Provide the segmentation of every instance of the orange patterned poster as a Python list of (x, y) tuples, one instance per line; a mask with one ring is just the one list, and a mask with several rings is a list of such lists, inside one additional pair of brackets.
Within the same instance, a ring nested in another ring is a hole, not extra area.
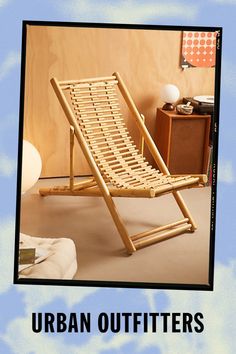
[(217, 32), (205, 32), (187, 31), (183, 31), (182, 48), (181, 64), (182, 68), (195, 67), (214, 67), (215, 65), (216, 42), (216, 38)]

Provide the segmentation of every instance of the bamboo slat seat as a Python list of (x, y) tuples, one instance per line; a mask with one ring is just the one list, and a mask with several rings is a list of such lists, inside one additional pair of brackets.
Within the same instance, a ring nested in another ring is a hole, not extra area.
[[(115, 72), (112, 76), (92, 79), (58, 81), (54, 78), (51, 82), (71, 126), (71, 147), (73, 147), (73, 134), (76, 137), (91, 168), (94, 178), (76, 187), (73, 183), (73, 161), (71, 160), (71, 167), (70, 186), (59, 187), (40, 190), (41, 195), (80, 195), (103, 196), (127, 250), (131, 253), (137, 249), (155, 242), (163, 238), (163, 234), (158, 238), (154, 235), (150, 240), (150, 232), (129, 237), (125, 228), (115, 208), (112, 197), (155, 197), (168, 192), (172, 193), (184, 216), (183, 222), (178, 222), (173, 226), (168, 225), (169, 231), (164, 232), (164, 237), (170, 237), (190, 229), (194, 230), (196, 226), (179, 192), (180, 189), (196, 186), (205, 181), (205, 177), (193, 175), (171, 176), (155, 145), (150, 136), (140, 115), (119, 74)], [(159, 169), (152, 167), (134, 143), (125, 124), (119, 104), (119, 98), (117, 92), (117, 86), (129, 107), (142, 136), (154, 159)], [(162, 227), (153, 231), (157, 233), (167, 229)], [(74, 153), (71, 149), (71, 158)]]

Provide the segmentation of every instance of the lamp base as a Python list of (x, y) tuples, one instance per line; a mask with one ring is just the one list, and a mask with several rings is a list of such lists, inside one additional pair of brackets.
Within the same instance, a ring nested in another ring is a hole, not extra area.
[(170, 103), (165, 103), (162, 108), (163, 110), (172, 111), (175, 109), (174, 105)]

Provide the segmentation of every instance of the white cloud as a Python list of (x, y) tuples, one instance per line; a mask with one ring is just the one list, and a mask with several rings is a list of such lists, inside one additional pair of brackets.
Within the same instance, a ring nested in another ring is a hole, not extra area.
[(231, 60), (225, 59), (223, 56), (222, 61), (222, 88), (226, 91), (231, 95), (236, 96), (236, 67), (234, 63)]
[(15, 230), (14, 220), (13, 217), (0, 221), (0, 270), (1, 268), (0, 275), (0, 294), (7, 290), (13, 282), (13, 275), (14, 253)]
[(9, 3), (11, 1), (7, 0), (0, 0), (0, 7), (2, 7)]
[[(234, 354), (236, 349), (233, 348), (235, 327), (233, 318), (233, 314), (236, 313), (236, 304), (233, 297), (236, 291), (236, 260), (228, 265), (217, 264), (215, 271), (215, 288), (213, 292), (197, 291), (167, 291), (145, 290), (144, 294), (148, 295), (147, 299), (149, 305), (153, 306), (153, 295), (159, 292), (166, 295), (168, 300), (168, 304), (164, 311), (169, 312), (189, 312), (193, 314), (201, 311), (204, 315), (204, 323), (205, 329), (203, 333), (191, 333), (188, 335), (181, 333), (163, 333), (159, 332), (154, 334), (148, 333), (136, 335), (134, 334), (118, 334), (114, 335), (108, 339), (106, 336), (91, 334), (90, 339), (84, 344), (76, 346), (63, 341), (63, 336), (57, 335), (56, 337), (37, 334), (37, 336), (31, 331), (31, 312), (38, 309), (37, 297), (41, 297), (41, 289), (37, 295), (36, 292), (31, 293), (31, 303), (32, 309), (28, 308), (25, 318), (15, 318), (7, 327), (2, 339), (9, 344), (13, 351), (19, 354), (25, 354), (31, 352), (37, 354), (41, 354), (47, 347), (47, 352), (54, 354), (59, 353), (84, 354), (91, 353), (98, 354), (108, 350), (112, 351), (116, 350), (122, 352), (123, 347), (128, 344), (133, 344), (141, 352), (150, 348), (154, 351), (154, 347), (159, 348), (161, 353), (169, 354), (192, 353), (190, 354), (206, 353), (223, 354), (221, 353)], [(50, 297), (51, 287), (45, 287)], [(29, 290), (29, 297), (33, 287), (24, 286)], [(78, 297), (82, 289), (75, 289)], [(159, 311), (157, 303), (155, 311)], [(33, 300), (35, 300), (36, 306), (33, 305)], [(67, 293), (66, 288), (63, 293)], [(96, 295), (93, 300), (96, 301)], [(68, 292), (72, 291), (71, 287)], [(150, 297), (152, 300), (149, 304)]]
[(5, 116), (6, 117), (0, 119), (0, 134), (5, 134), (5, 131), (9, 131), (11, 129), (18, 129), (18, 118), (16, 114), (9, 114)]
[(149, 305), (150, 309), (151, 312), (155, 312), (156, 310), (156, 303), (155, 298), (156, 294), (160, 292), (159, 290), (152, 290), (150, 291), (149, 289), (145, 289), (144, 291), (143, 289), (143, 293), (146, 298)]
[(78, 288), (71, 286), (66, 287), (62, 286), (58, 286), (24, 285), (17, 285), (19, 291), (23, 294), (26, 307), (26, 311), (30, 312), (35, 311), (48, 304), (56, 299), (60, 299), (64, 300), (66, 304), (69, 308), (78, 303), (82, 301), (88, 296), (94, 293), (99, 290), (97, 288), (83, 287)]
[(233, 316), (236, 311), (236, 302), (233, 301), (236, 290), (236, 261), (232, 261), (229, 265), (225, 265), (217, 264), (215, 270), (215, 283), (213, 292), (187, 291), (163, 291), (168, 297), (168, 305), (165, 312), (189, 312), (191, 313), (202, 312), (204, 316), (204, 324), (205, 328), (204, 332), (187, 335), (178, 333), (168, 333), (148, 334), (140, 337), (138, 345), (140, 350), (151, 345), (156, 346), (160, 349), (161, 353), (173, 354), (186, 353), (196, 354), (200, 353), (209, 353), (220, 354), (224, 353), (231, 354), (235, 353), (235, 326)]
[(47, 353), (53, 354), (70, 352), (66, 350), (64, 351), (62, 350), (64, 346), (58, 336), (56, 340), (44, 335), (40, 334), (35, 335), (31, 329), (31, 315), (26, 318), (18, 318), (12, 321), (9, 325), (5, 334), (0, 336), (3, 341), (7, 343), (14, 353), (21, 354), (27, 354), (32, 353), (36, 354)]
[(236, 0), (211, 0), (214, 2), (219, 3), (225, 5), (235, 5), (236, 4)]
[(164, 3), (162, 1), (158, 1), (138, 2), (134, 0), (124, 0), (113, 3), (106, 2), (100, 3), (100, 16), (93, 1), (82, 0), (69, 0), (61, 5), (63, 11), (67, 12), (72, 18), (77, 20), (82, 18), (88, 21), (97, 21), (99, 20), (111, 22), (135, 23), (142, 23), (159, 18), (168, 17), (168, 18), (175, 17), (179, 19), (185, 18), (192, 20), (198, 15), (198, 7), (192, 4), (187, 6), (174, 1), (168, 1)]
[(218, 171), (218, 180), (219, 182), (230, 183), (234, 183), (235, 181), (235, 179), (234, 174), (232, 161), (229, 160), (225, 161), (221, 160), (220, 162), (219, 160)]
[(0, 81), (6, 76), (7, 76), (10, 71), (16, 66), (20, 64), (20, 53), (16, 52), (9, 52), (4, 61), (0, 64)]
[(77, 345), (70, 345), (64, 342), (62, 337), (60, 335), (56, 335), (56, 337), (51, 337), (38, 333), (37, 336), (31, 331), (31, 319), (29, 315), (28, 318), (19, 318), (12, 321), (8, 327), (6, 333), (0, 337), (10, 346), (14, 353), (21, 354), (26, 354), (30, 353), (39, 354), (45, 353), (56, 354), (60, 353), (81, 354), (86, 354), (90, 353), (97, 354), (101, 353), (106, 350), (117, 350), (130, 341), (130, 336), (126, 334), (116, 335), (109, 340), (102, 336), (90, 334), (92, 335), (86, 344), (81, 346)]
[(85, 354), (90, 353), (97, 354), (102, 353), (105, 351), (111, 351), (119, 350), (123, 346), (131, 342), (133, 337), (132, 335), (126, 334), (116, 334), (109, 340), (105, 339), (105, 341), (103, 335), (92, 335), (90, 340), (85, 345), (78, 347), (77, 346), (77, 351), (73, 352), (70, 349), (70, 354), (71, 353), (77, 354), (78, 352), (81, 354)]
[(6, 155), (2, 153), (0, 153), (0, 176), (8, 177), (12, 175), (16, 170), (16, 161), (13, 159), (12, 159)]

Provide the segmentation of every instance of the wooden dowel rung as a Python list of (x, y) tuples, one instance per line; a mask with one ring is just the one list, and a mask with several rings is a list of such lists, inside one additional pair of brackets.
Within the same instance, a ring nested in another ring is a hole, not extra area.
[(137, 185), (141, 185), (148, 188), (153, 188), (156, 192), (156, 188), (154, 188), (154, 186), (152, 182), (146, 180), (146, 178), (140, 177), (137, 175), (133, 175), (136, 177), (136, 181), (134, 181), (130, 182), (130, 186), (131, 184), (134, 188)]
[(116, 97), (116, 93), (99, 94), (95, 94), (95, 92), (94, 92), (89, 95), (82, 95), (80, 94), (74, 98), (75, 101), (80, 103), (82, 100), (82, 103), (85, 99), (85, 103), (88, 100), (92, 102), (96, 102), (97, 98), (100, 99), (105, 97), (109, 99), (114, 99), (112, 98)]
[[(108, 127), (113, 129), (110, 129), (110, 132), (114, 131), (115, 132), (119, 131), (119, 129), (122, 130), (126, 129), (128, 131), (124, 123), (122, 122), (124, 121), (118, 121), (114, 124), (108, 124)], [(83, 124), (79, 122), (81, 129), (86, 130), (90, 130), (95, 128), (93, 127), (89, 128), (88, 126), (87, 128), (87, 124), (83, 126), (82, 127)], [(104, 124), (107, 122), (103, 121), (105, 122), (98, 122), (100, 123), (100, 127), (102, 128), (106, 128), (106, 126)], [(103, 123), (103, 126), (102, 124)]]
[(112, 156), (112, 160), (108, 159), (110, 160), (106, 162), (106, 160), (103, 160), (99, 162), (98, 163), (99, 168), (103, 171), (106, 171), (112, 167), (113, 165), (110, 167), (111, 164), (117, 163), (117, 161), (118, 161), (114, 155)]
[[(83, 122), (79, 122), (81, 129), (85, 129), (89, 130), (94, 129), (99, 127), (102, 128), (106, 128), (106, 127), (114, 129), (117, 131), (117, 129), (122, 129), (126, 128), (125, 124), (124, 124), (122, 119), (118, 118), (116, 122), (114, 121), (108, 121), (102, 120), (104, 121), (97, 121), (92, 124), (86, 122), (85, 125)], [(110, 124), (107, 124), (108, 123)]]
[(122, 179), (121, 180), (128, 184), (129, 186), (133, 181), (137, 181), (136, 176), (133, 176), (129, 174), (126, 173), (128, 172), (124, 172), (122, 176), (122, 173), (120, 176), (118, 173), (118, 177)]
[(61, 87), (61, 90), (64, 90), (71, 89), (71, 85), (67, 84), (68, 85), (61, 85), (60, 89)]
[[(122, 180), (125, 180), (125, 175), (126, 177), (126, 178), (131, 176), (130, 171), (128, 171), (125, 167), (124, 165), (123, 168), (118, 169), (121, 171), (113, 170), (112, 171), (116, 177), (117, 176), (119, 179), (121, 176)], [(133, 175), (132, 177), (134, 177)]]
[(152, 188), (154, 189), (151, 183), (148, 183), (144, 178), (140, 178), (137, 176), (133, 176), (136, 178), (134, 179), (136, 180), (132, 181), (129, 182), (130, 186), (134, 187), (138, 186), (142, 186), (141, 185), (146, 188)]
[(105, 149), (105, 148), (101, 150), (102, 149), (93, 149), (92, 151), (96, 156), (100, 156), (100, 155), (105, 157), (105, 155), (123, 151), (127, 150), (132, 151), (130, 150), (134, 147), (133, 146), (131, 143), (129, 146), (125, 145), (118, 146), (113, 148), (111, 147)]
[(145, 188), (143, 187), (148, 188), (146, 187), (151, 188), (153, 189), (152, 186), (148, 186), (143, 184), (145, 183), (138, 181), (136, 182), (130, 183), (130, 187), (135, 188), (142, 188), (140, 187)]
[(127, 147), (131, 146), (135, 146), (130, 142), (120, 142), (122, 143), (114, 144), (109, 144), (108, 142), (106, 146), (93, 146), (90, 148), (94, 151), (101, 151), (101, 152), (105, 150), (114, 148), (118, 149), (116, 148), (120, 147), (124, 146), (122, 147), (129, 146)]
[[(91, 117), (91, 121), (89, 116), (76, 118), (80, 120), (80, 124), (86, 127), (88, 127), (98, 124), (96, 125), (102, 126), (102, 124), (109, 123), (113, 123), (113, 125), (111, 124), (108, 125), (112, 127), (115, 126), (119, 126), (117, 125), (118, 121), (121, 126), (125, 126), (125, 125), (120, 123), (121, 122), (123, 121), (123, 118), (118, 118), (122, 115), (120, 114), (115, 115), (109, 114), (111, 115), (103, 116), (99, 116), (99, 115)], [(114, 119), (109, 119), (109, 117), (111, 117)], [(104, 117), (107, 117), (105, 120)], [(85, 118), (87, 119), (84, 119)]]
[(102, 92), (116, 92), (115, 88), (114, 87), (114, 86), (109, 87), (111, 88), (106, 89), (104, 88), (100, 89), (96, 87), (91, 87), (91, 89), (87, 90), (86, 88), (82, 90), (80, 89), (75, 89), (75, 91), (73, 90), (72, 94), (71, 92), (72, 98), (72, 100), (75, 96), (75, 99), (78, 95), (82, 94)]
[[(135, 164), (126, 163), (125, 162), (124, 167), (126, 167), (127, 171), (128, 172), (134, 175), (138, 178), (140, 177), (139, 173), (136, 172), (142, 169), (145, 169), (145, 166), (141, 168), (140, 167), (139, 168), (140, 164), (136, 162)], [(122, 164), (123, 166), (123, 163)]]
[(119, 82), (115, 81), (106, 81), (108, 82), (104, 82), (86, 83), (76, 84), (73, 86), (71, 86), (71, 88), (72, 92), (76, 92), (80, 90), (82, 89), (80, 88), (91, 88), (102, 87), (106, 88), (115, 87), (115, 85)]
[[(109, 81), (113, 82), (116, 81), (117, 81), (115, 75), (111, 75), (113, 76), (100, 77), (92, 78), (85, 79), (73, 80), (58, 81), (59, 85), (76, 84), (91, 82)], [(90, 86), (89, 84), (88, 86)]]
[[(86, 117), (86, 119), (83, 118), (85, 117), (81, 117), (77, 118), (79, 122), (80, 126), (84, 126), (86, 128), (92, 127), (97, 125), (101, 127), (103, 127), (105, 123), (106, 124), (110, 127), (113, 128), (120, 128), (126, 127), (123, 121), (123, 118), (118, 118), (120, 117), (110, 119), (109, 117), (105, 119), (104, 118), (100, 119), (99, 118), (101, 117), (97, 116), (95, 119), (95, 117), (90, 119)], [(108, 123), (110, 124), (107, 124)]]
[(122, 167), (121, 164), (117, 165), (121, 167), (117, 168), (113, 168), (113, 167), (109, 169), (107, 169), (107, 173), (114, 173), (115, 175), (120, 174), (118, 173), (122, 171), (126, 171), (126, 169), (127, 167), (123, 165)]
[[(128, 137), (128, 133), (124, 128), (124, 131), (122, 132), (118, 130), (113, 130), (114, 131), (104, 129), (103, 131), (97, 132), (94, 133), (87, 129), (87, 130), (83, 132), (84, 135), (87, 139), (91, 147), (95, 139), (96, 141), (100, 140), (104, 140), (105, 142), (105, 138), (109, 136), (116, 137), (124, 136), (126, 133)], [(117, 133), (115, 132), (117, 131)], [(90, 137), (91, 135), (91, 139)]]
[(75, 106), (73, 106), (77, 116), (78, 114), (85, 117), (88, 115), (88, 118), (90, 114), (100, 114), (106, 112), (108, 112), (116, 114), (121, 111), (120, 110), (117, 106), (117, 108), (112, 108), (108, 106), (106, 108), (102, 108), (94, 106), (87, 109)]
[(145, 177), (139, 176), (138, 174), (132, 173), (133, 177), (135, 177), (135, 181), (141, 182), (146, 185), (152, 185), (146, 181)]
[(93, 119), (100, 118), (113, 117), (115, 118), (121, 116), (123, 115), (120, 113), (114, 113), (110, 112), (109, 114), (100, 114), (103, 112), (99, 112), (93, 111), (94, 115), (90, 116), (87, 115), (87, 113), (76, 112), (76, 115), (81, 117), (81, 119)]
[[(137, 185), (141, 184), (139, 183), (147, 185), (153, 188), (154, 189), (155, 189), (153, 184), (151, 184), (153, 183), (148, 181), (144, 178), (140, 178), (139, 181), (140, 182), (137, 182)], [(138, 174), (137, 176), (137, 180), (138, 180)], [(136, 185), (136, 183), (133, 184)]]
[(92, 181), (85, 183), (86, 182), (82, 183), (78, 183), (74, 185), (74, 190), (82, 190), (82, 189), (90, 187), (95, 186), (97, 185), (96, 181)]
[(131, 141), (133, 142), (130, 136), (127, 132), (125, 135), (119, 134), (119, 136), (114, 138), (114, 135), (108, 136), (110, 135), (108, 135), (104, 137), (104, 141), (97, 141), (97, 139), (90, 140), (91, 142), (90, 146), (95, 146), (97, 145), (109, 143), (110, 144), (116, 143), (118, 141), (123, 141), (129, 143)]
[[(118, 130), (118, 129), (107, 132), (106, 131), (98, 133), (90, 134), (88, 134), (84, 133), (84, 134), (87, 138), (91, 145), (94, 141), (95, 142), (102, 139), (103, 140), (108, 137), (120, 137), (129, 136), (129, 134), (126, 128), (121, 129), (123, 130)], [(103, 136), (100, 136), (101, 135)]]
[(155, 170), (150, 168), (150, 166), (147, 166), (145, 170), (145, 171), (137, 173), (136, 175), (142, 178), (145, 178), (147, 180), (150, 178), (156, 178), (153, 175), (153, 174)]
[[(133, 171), (132, 166), (132, 164), (131, 166), (128, 160), (128, 162), (124, 160), (123, 162), (122, 160), (122, 165), (120, 161), (116, 160), (117, 163), (114, 166), (114, 162), (111, 166), (111, 164), (107, 164), (109, 165), (104, 167), (106, 168), (108, 167), (113, 170), (111, 171), (118, 172), (118, 170), (122, 168), (122, 169), (125, 168), (130, 171), (132, 172)], [(138, 164), (137, 165), (138, 167)]]
[(190, 176), (195, 178), (195, 177), (199, 178), (199, 183), (201, 183), (206, 184), (208, 180), (208, 179), (207, 175), (203, 174), (194, 174), (188, 175), (190, 174), (173, 175), (171, 174), (170, 176), (175, 178), (177, 177), (181, 177)]
[(87, 133), (95, 135), (99, 135), (112, 132), (119, 132), (119, 129), (123, 129), (127, 128), (125, 126), (121, 126), (119, 127), (113, 124), (104, 124), (104, 125), (88, 127), (87, 126), (83, 127), (81, 127), (81, 129), (85, 134)]
[[(122, 158), (124, 156), (125, 156), (135, 153), (133, 152), (138, 152), (138, 150), (134, 148), (126, 152), (122, 152), (122, 153), (118, 150), (119, 151), (113, 150), (115, 151), (111, 151), (113, 157), (114, 156)], [(103, 154), (95, 154), (96, 157), (99, 158), (103, 157)]]
[(79, 118), (79, 122), (81, 129), (91, 129), (102, 128), (106, 127), (114, 129), (115, 128), (117, 129), (122, 128), (126, 128), (125, 123), (124, 125), (123, 120), (122, 118), (118, 118), (115, 120), (113, 119), (99, 120), (85, 121), (85, 122)]
[(79, 101), (86, 99), (91, 99), (92, 102), (94, 98), (98, 98), (103, 97), (113, 98), (117, 95), (114, 89), (110, 92), (109, 93), (109, 88), (108, 90), (104, 90), (104, 92), (90, 91), (89, 93), (85, 93), (81, 91), (77, 92), (72, 94), (72, 98), (76, 101), (78, 100)]
[(75, 188), (77, 185), (79, 188), (79, 186), (88, 184), (95, 181), (94, 177), (90, 177), (90, 178), (82, 180), (76, 183), (74, 183)]
[[(101, 166), (103, 163), (104, 165), (108, 163), (108, 164), (119, 161), (120, 162), (116, 156), (114, 155), (112, 156), (107, 156), (106, 158), (102, 158), (98, 161), (98, 165)], [(132, 159), (132, 160), (139, 154), (135, 153), (131, 156), (127, 156), (123, 157), (123, 161), (127, 161), (128, 159)]]
[(81, 109), (87, 110), (88, 109), (94, 108), (94, 109), (98, 108), (111, 107), (119, 107), (119, 103), (118, 100), (113, 101), (115, 102), (111, 102), (107, 100), (103, 100), (105, 101), (101, 103), (97, 102), (89, 102), (85, 103), (84, 102), (83, 107), (79, 107), (83, 104), (78, 104), (75, 106), (77, 106)]
[(106, 139), (111, 138), (112, 138), (112, 139), (116, 137), (120, 137), (118, 138), (121, 139), (129, 138), (128, 132), (126, 133), (121, 133), (123, 134), (118, 133), (116, 134), (112, 134), (112, 136), (107, 135), (103, 136), (96, 137), (92, 139), (87, 139), (88, 145), (89, 143), (91, 147), (92, 145), (93, 144), (97, 144), (101, 139), (104, 143), (105, 142), (109, 141)]
[(80, 126), (83, 131), (88, 131), (95, 132), (98, 130), (102, 133), (105, 131), (111, 131), (111, 128), (116, 130), (121, 128), (125, 128), (125, 126), (123, 125), (118, 126), (117, 124), (114, 124), (114, 122), (98, 122), (94, 124), (81, 124), (80, 122)]
[[(123, 144), (117, 144), (117, 146), (114, 146), (114, 145), (101, 148), (96, 148), (90, 149), (94, 152), (92, 153), (100, 154), (116, 151), (120, 151), (120, 148), (124, 147), (123, 148), (127, 147), (127, 145), (122, 143)], [(129, 143), (128, 147), (132, 147), (134, 145), (130, 144)]]
[(149, 169), (148, 162), (147, 162), (140, 167), (140, 164), (136, 164), (138, 165), (133, 167), (135, 168), (132, 168), (132, 170), (137, 176), (141, 176), (140, 170), (141, 171), (146, 170), (148, 167)]
[(153, 171), (152, 176), (142, 176), (147, 182), (152, 184), (157, 182), (157, 183), (163, 179), (157, 174), (156, 175)]
[[(41, 188), (39, 191), (40, 195), (45, 196), (53, 195), (82, 196), (97, 196), (101, 198), (102, 194), (99, 188), (95, 187), (86, 187), (88, 188), (69, 190), (71, 189), (67, 186), (57, 186), (59, 187), (49, 188)], [(109, 191), (112, 197), (142, 197), (140, 198), (146, 197), (150, 198), (154, 197), (154, 193), (153, 190), (143, 189), (126, 189), (111, 187), (109, 187)]]
[(113, 145), (120, 142), (129, 143), (133, 143), (134, 145), (133, 139), (132, 141), (129, 135), (126, 139), (122, 138), (112, 139), (112, 138), (108, 140), (108, 139), (105, 141), (98, 143), (93, 143), (93, 145), (91, 146), (98, 147), (105, 144)]
[(191, 229), (191, 224), (187, 224), (187, 225), (180, 226), (168, 231), (166, 231), (161, 234), (152, 236), (152, 237), (145, 239), (134, 241), (134, 246), (135, 244), (136, 249), (139, 249), (150, 245), (164, 240), (168, 238), (176, 236), (186, 231)]
[(84, 91), (80, 90), (76, 92), (71, 92), (71, 100), (74, 101), (79, 101), (82, 99), (91, 99), (95, 97), (104, 97), (117, 96), (117, 95), (116, 91), (112, 88), (108, 89), (87, 91)]
[[(77, 94), (79, 94), (84, 91), (96, 92), (97, 87), (98, 88), (106, 90), (114, 89), (116, 84), (111, 82), (108, 84), (106, 84), (102, 82), (99, 83), (89, 84), (82, 84), (74, 86), (70, 86), (70, 92), (71, 96), (73, 96)], [(92, 91), (91, 90), (92, 88)]]
[[(126, 162), (122, 162), (122, 165), (120, 162), (115, 165), (111, 166), (110, 165), (110, 169), (114, 172), (117, 173), (122, 170), (125, 170), (130, 173), (133, 173), (134, 169), (130, 167), (133, 167), (129, 165), (130, 164)], [(138, 164), (137, 165), (138, 167)]]
[(150, 198), (154, 197), (154, 193), (152, 190), (144, 189), (121, 189), (109, 188), (109, 190), (112, 196), (115, 197), (146, 197)]
[(120, 161), (120, 157), (113, 154), (114, 155), (104, 157), (101, 162), (98, 162), (98, 165), (101, 171), (106, 174), (107, 173), (114, 173), (113, 168), (115, 166), (121, 166)]
[(178, 221), (165, 225), (140, 233), (136, 234), (132, 236), (131, 237), (132, 241), (134, 241), (144, 237), (149, 236), (155, 233), (157, 233), (161, 231), (175, 227), (184, 223), (188, 223), (189, 219), (187, 218), (185, 218)]
[[(120, 161), (117, 159), (115, 159), (107, 161), (107, 158), (106, 160), (102, 160), (99, 162), (98, 163), (99, 166), (104, 166), (104, 168), (109, 168), (107, 167), (111, 168), (115, 166), (114, 164), (118, 164), (116, 165), (120, 166)], [(130, 163), (136, 161), (134, 158), (138, 156), (138, 154), (134, 154), (133, 156), (123, 157), (123, 161), (124, 165), (126, 163)], [(137, 160), (138, 162), (138, 159)]]
[[(82, 108), (80, 104), (78, 104), (75, 106), (73, 106), (75, 110), (76, 109), (81, 110), (82, 112), (82, 110), (86, 112), (86, 110), (88, 110), (100, 108), (108, 108), (108, 107), (112, 109), (116, 109), (114, 107), (120, 106), (118, 105), (120, 104), (116, 103), (109, 104), (109, 102), (106, 102), (106, 104), (101, 104), (93, 103), (92, 105), (90, 101), (90, 104), (86, 106), (87, 105), (83, 105), (83, 106)], [(121, 108), (116, 108), (119, 109)]]
[(155, 188), (156, 195), (172, 190), (175, 190), (182, 187), (198, 183), (198, 178), (191, 178), (193, 179), (189, 179), (189, 181), (184, 181), (169, 183), (165, 183), (164, 181), (165, 184), (155, 187), (153, 185), (153, 188)]
[[(138, 166), (140, 167), (138, 167), (140, 170), (144, 169), (148, 166), (148, 162), (143, 160), (142, 156), (141, 156), (136, 160), (137, 159), (133, 160), (136, 162), (136, 161), (138, 162)], [(132, 168), (132, 165), (131, 166)]]
[(140, 187), (142, 186), (144, 188), (152, 188), (152, 186), (141, 179), (140, 179), (135, 176), (130, 175), (130, 176), (129, 180), (127, 177), (121, 177), (127, 184), (128, 182), (129, 187), (132, 188)]
[(114, 98), (110, 99), (100, 99), (102, 100), (91, 102), (93, 101), (87, 101), (82, 103), (78, 102), (79, 103), (75, 103), (73, 104), (79, 107), (82, 107), (87, 105), (88, 103), (92, 104), (90, 103), (94, 103), (94, 105), (100, 105), (98, 104), (106, 102), (109, 106), (110, 103), (117, 102), (118, 100), (117, 98)]
[[(99, 138), (102, 138), (101, 134), (103, 134), (103, 137), (112, 136), (118, 136), (122, 135), (122, 134), (127, 132), (128, 135), (128, 133), (127, 128), (124, 126), (120, 126), (122, 127), (114, 127), (114, 129), (106, 129), (104, 126), (104, 130), (97, 132), (95, 132), (91, 131), (91, 128), (83, 128), (84, 135), (88, 136), (89, 141), (93, 141), (91, 140), (94, 139), (94, 136), (97, 140), (99, 136)], [(113, 133), (115, 134), (112, 134)]]
[[(113, 112), (117, 113), (115, 112), (120, 112), (120, 109), (118, 108), (101, 109), (97, 109), (95, 106), (94, 109), (90, 110), (92, 109), (85, 111), (87, 110), (82, 110), (79, 108), (75, 107), (76, 112), (77, 116), (79, 113), (82, 117), (82, 115), (98, 113), (99, 115), (99, 113), (110, 112), (112, 114)], [(77, 112), (78, 111), (80, 112)]]
[(116, 169), (121, 168), (126, 168), (126, 165), (124, 161), (122, 164), (121, 164), (119, 160), (115, 159), (111, 161), (110, 161), (106, 163), (105, 161), (105, 163), (101, 163), (101, 165), (99, 165), (103, 172), (104, 171), (112, 171), (116, 172)]

